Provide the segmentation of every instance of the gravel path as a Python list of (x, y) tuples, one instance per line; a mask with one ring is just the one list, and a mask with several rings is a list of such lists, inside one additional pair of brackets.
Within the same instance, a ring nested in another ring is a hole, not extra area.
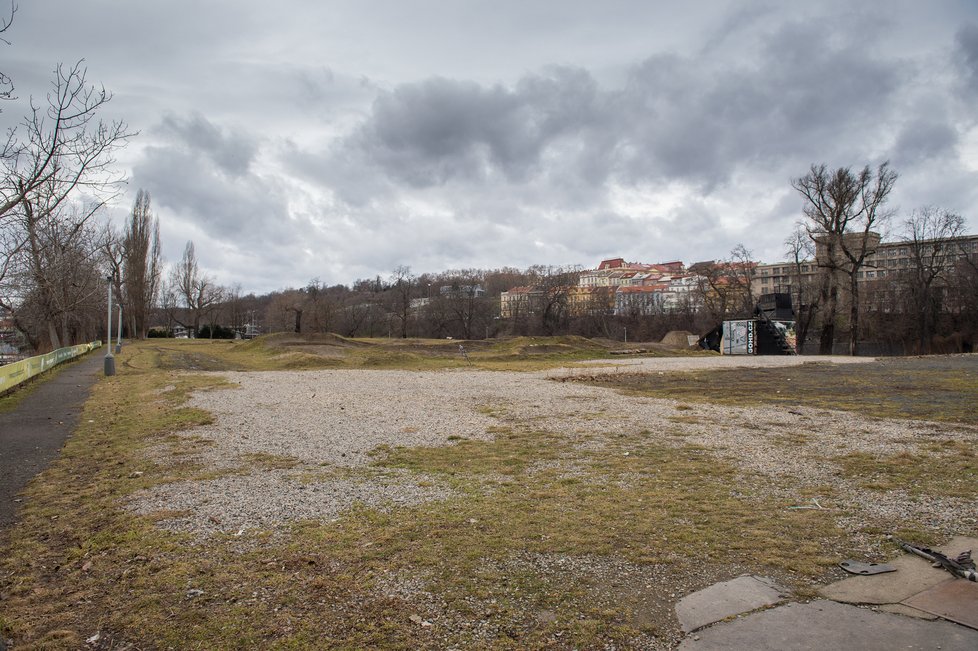
[[(793, 478), (805, 486), (834, 486), (837, 501), (862, 505), (868, 515), (886, 519), (912, 517), (948, 534), (957, 530), (962, 513), (978, 513), (978, 499), (920, 498), (901, 492), (871, 494), (838, 478), (835, 465), (824, 460), (851, 452), (892, 453), (917, 450), (917, 444), (939, 438), (978, 442), (974, 428), (863, 418), (857, 414), (799, 407), (789, 410), (766, 407), (735, 408), (696, 404), (677, 410), (675, 401), (628, 397), (606, 388), (556, 381), (580, 373), (594, 374), (594, 368), (525, 373), (461, 370), (434, 372), (350, 370), (220, 373), (238, 387), (199, 393), (191, 403), (215, 414), (215, 423), (187, 433), (215, 443), (199, 452), (202, 461), (213, 467), (238, 467), (251, 455), (290, 459), (298, 466), (290, 469), (258, 469), (248, 475), (166, 485), (137, 495), (132, 507), (140, 513), (177, 510), (183, 514), (165, 522), (169, 527), (204, 534), (220, 531), (235, 533), (252, 527), (272, 528), (300, 518), (331, 519), (357, 501), (373, 505), (402, 505), (449, 497), (450, 491), (431, 479), (375, 471), (362, 476), (331, 476), (336, 470), (363, 468), (377, 446), (444, 446), (459, 438), (490, 439), (494, 426), (530, 426), (580, 440), (582, 447), (604, 445), (618, 434), (648, 431), (664, 444), (701, 444), (750, 471), (771, 478), (771, 492), (777, 492), (778, 479)], [(620, 359), (602, 366), (646, 371), (739, 366), (784, 366), (812, 361), (797, 357)], [(870, 359), (819, 358), (817, 362), (859, 363)], [(786, 442), (784, 424), (788, 424), (795, 439)], [(310, 479), (310, 469), (323, 473)], [(789, 503), (795, 496), (781, 495)]]

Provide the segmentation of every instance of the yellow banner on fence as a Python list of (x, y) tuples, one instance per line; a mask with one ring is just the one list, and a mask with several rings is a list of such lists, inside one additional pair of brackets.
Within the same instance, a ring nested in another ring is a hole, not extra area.
[(49, 353), (25, 359), (8, 365), (0, 366), (0, 395), (17, 385), (63, 362), (81, 355), (101, 346), (101, 340), (96, 342), (58, 349)]

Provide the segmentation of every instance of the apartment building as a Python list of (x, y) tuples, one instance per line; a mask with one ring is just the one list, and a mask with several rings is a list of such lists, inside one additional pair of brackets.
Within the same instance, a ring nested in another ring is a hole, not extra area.
[(666, 312), (666, 295), (668, 288), (668, 284), (664, 283), (654, 285), (627, 287), (617, 287), (614, 296), (614, 315), (645, 316), (660, 314)]
[(439, 291), (440, 296), (444, 298), (454, 299), (467, 298), (483, 298), (487, 293), (481, 284), (453, 284), (451, 285), (444, 285), (440, 286)]
[[(753, 294), (758, 295), (770, 293), (792, 293), (792, 288), (799, 282), (813, 282), (828, 261), (827, 247), (824, 240), (816, 239), (815, 259), (802, 261), (798, 266), (792, 262), (781, 262), (766, 264), (758, 264), (755, 268), (751, 284)], [(890, 278), (913, 266), (911, 246), (906, 241), (894, 242), (882, 242), (878, 233), (871, 233), (869, 245), (870, 252), (863, 267), (857, 274), (857, 282), (875, 281)], [(957, 238), (950, 243), (952, 251), (939, 251), (935, 254), (957, 257), (971, 256), (973, 260), (978, 254), (978, 235), (970, 235)]]
[(578, 285), (582, 287), (613, 287), (650, 285), (655, 284), (664, 276), (675, 276), (685, 274), (685, 265), (680, 261), (676, 261), (654, 264), (627, 262), (622, 258), (615, 258), (602, 261), (596, 269), (581, 272)]
[(544, 299), (544, 292), (542, 288), (525, 286), (519, 286), (500, 293), (500, 318), (507, 319), (521, 317), (538, 312), (542, 308)]

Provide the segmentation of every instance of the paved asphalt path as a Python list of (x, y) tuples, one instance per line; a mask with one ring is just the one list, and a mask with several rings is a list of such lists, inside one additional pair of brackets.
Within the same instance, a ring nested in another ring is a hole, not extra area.
[(67, 362), (68, 366), (49, 379), (42, 376), (36, 380), (41, 383), (10, 412), (0, 413), (0, 528), (7, 528), (14, 522), (21, 503), (14, 501), (22, 498), (18, 495), (32, 478), (47, 467), (58, 456), (67, 437), (73, 432), (79, 421), (81, 409), (93, 385), (103, 371), (104, 355), (95, 350), (77, 361)]

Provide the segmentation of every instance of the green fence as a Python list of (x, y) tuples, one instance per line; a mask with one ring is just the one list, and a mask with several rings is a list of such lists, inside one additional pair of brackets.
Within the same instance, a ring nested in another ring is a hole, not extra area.
[(103, 345), (100, 340), (91, 343), (62, 348), (46, 354), (25, 359), (8, 365), (0, 366), (0, 395), (17, 385), (50, 369), (59, 364), (88, 352)]

